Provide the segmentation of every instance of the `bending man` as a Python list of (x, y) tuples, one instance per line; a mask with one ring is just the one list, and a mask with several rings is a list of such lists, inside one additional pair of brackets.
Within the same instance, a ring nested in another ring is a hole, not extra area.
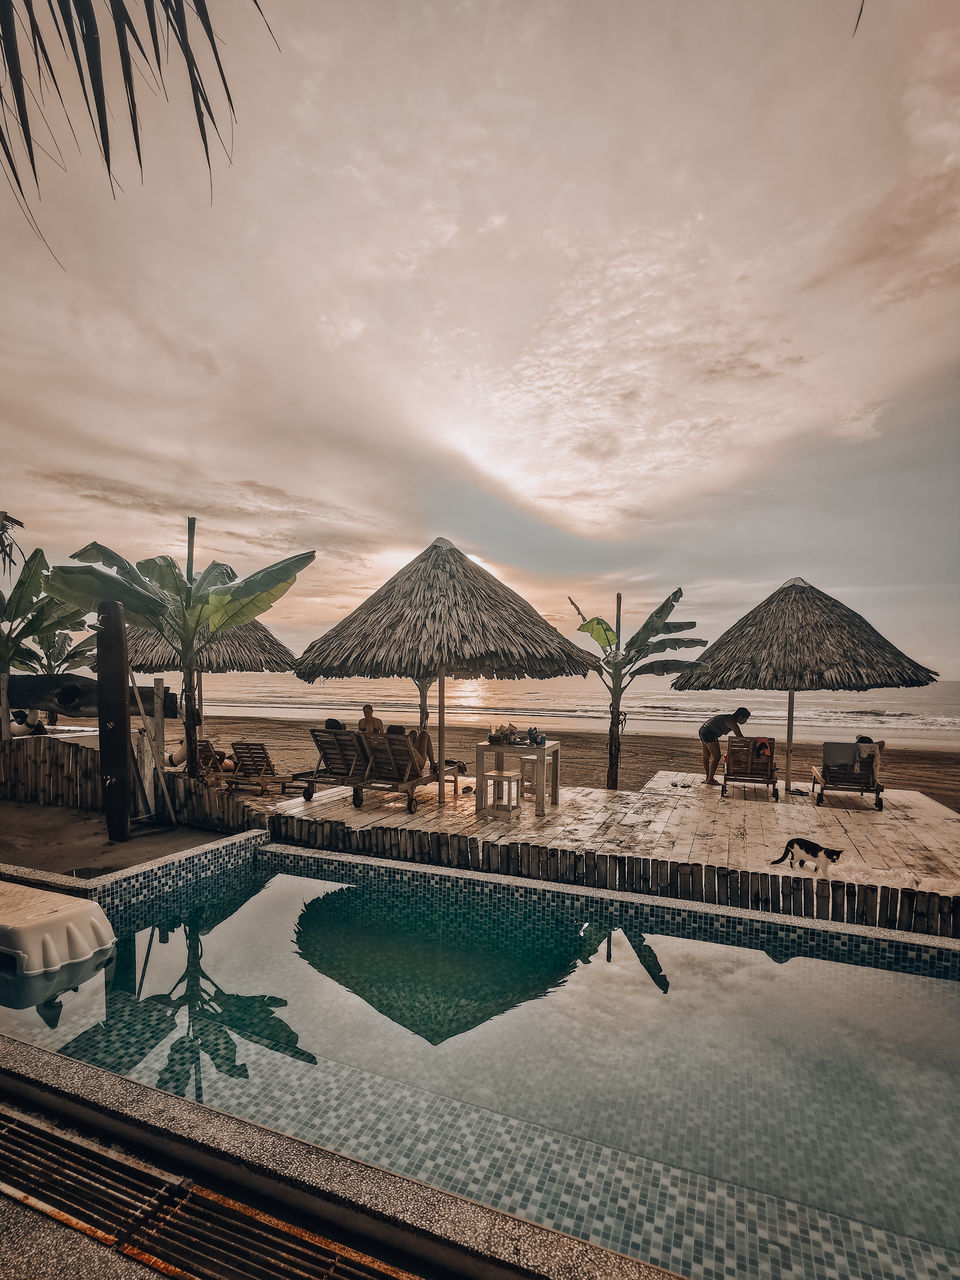
[(742, 738), (740, 727), (750, 716), (750, 711), (744, 707), (740, 707), (730, 714), (718, 714), (707, 721), (699, 728), (699, 737), (703, 746), (703, 763), (706, 785), (719, 785), (714, 778), (721, 756), (719, 739), (730, 733)]

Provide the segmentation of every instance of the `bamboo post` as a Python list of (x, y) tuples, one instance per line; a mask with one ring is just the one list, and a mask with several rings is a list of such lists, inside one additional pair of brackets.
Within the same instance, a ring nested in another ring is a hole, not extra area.
[(441, 665), (438, 678), (438, 754), (437, 758), (438, 768), (438, 805), (445, 806), (445, 676), (444, 667)]
[(795, 690), (791, 689), (788, 693), (788, 707), (785, 776), (785, 794), (789, 795), (791, 787), (793, 738)]
[[(148, 729), (146, 736), (154, 758), (154, 764), (166, 803), (172, 824), (177, 825), (176, 815), (166, 785), (163, 773), (163, 755), (158, 753), (155, 739)], [(128, 667), (129, 675), (142, 723), (146, 726), (147, 721), (132, 667)], [(163, 705), (161, 691), (160, 712), (162, 718)], [(155, 697), (156, 695), (156, 680), (155, 682)], [(154, 712), (157, 708), (155, 701)]]
[(155, 754), (162, 762), (165, 758), (165, 741), (164, 698), (166, 687), (161, 677), (154, 677), (154, 706), (153, 731), (155, 746)]

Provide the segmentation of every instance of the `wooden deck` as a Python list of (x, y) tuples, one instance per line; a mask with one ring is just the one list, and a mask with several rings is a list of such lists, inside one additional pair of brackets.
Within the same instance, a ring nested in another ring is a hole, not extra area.
[[(640, 791), (616, 792), (587, 788), (561, 788), (560, 804), (538, 819), (526, 803), (515, 818), (477, 816), (472, 793), (440, 807), (431, 788), (418, 791), (419, 811), (409, 816), (403, 797), (366, 795), (362, 809), (353, 808), (349, 792), (338, 788), (319, 792), (312, 801), (286, 800), (274, 805), (277, 814), (307, 822), (340, 823), (359, 833), (389, 830), (444, 834), (494, 844), (528, 844), (541, 847), (766, 873), (791, 837), (804, 836), (844, 852), (830, 877), (850, 883), (902, 888), (960, 896), (960, 815), (918, 792), (885, 791), (883, 812), (875, 810), (871, 796), (828, 792), (822, 806), (816, 806), (807, 790), (773, 801), (766, 787), (731, 783), (727, 797), (720, 797), (720, 788), (706, 788), (696, 775), (660, 771)], [(790, 869), (781, 863), (780, 875)]]

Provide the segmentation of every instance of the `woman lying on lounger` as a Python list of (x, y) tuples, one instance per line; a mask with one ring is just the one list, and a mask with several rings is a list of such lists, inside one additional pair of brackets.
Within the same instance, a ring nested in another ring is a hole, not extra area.
[(414, 761), (422, 774), (427, 772), (428, 765), (430, 773), (438, 772), (434, 753), (432, 739), (426, 729), (413, 730), (407, 731), (401, 725), (389, 725), (386, 730), (386, 734), (396, 736), (402, 735), (407, 738)]

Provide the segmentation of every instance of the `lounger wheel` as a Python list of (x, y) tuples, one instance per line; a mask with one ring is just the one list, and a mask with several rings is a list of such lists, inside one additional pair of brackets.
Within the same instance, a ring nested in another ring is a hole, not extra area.
[(315, 793), (315, 788), (312, 783), (308, 783), (303, 787), (302, 796), (305, 801), (311, 801)]
[(823, 790), (817, 795), (816, 802), (818, 806), (823, 804), (824, 796)]
[(359, 809), (363, 804), (363, 793), (362, 788), (353, 788), (352, 797), (353, 806)]
[(778, 788), (774, 785), (772, 792), (773, 801), (778, 802), (779, 800), (779, 792)]
[(407, 810), (409, 814), (416, 814), (418, 807), (418, 802), (414, 794), (408, 794), (407, 799)]
[(877, 796), (875, 802), (875, 806), (878, 811), (883, 811), (883, 801), (881, 796)]
[(721, 797), (725, 797), (727, 792), (727, 786), (725, 780), (721, 787)]

